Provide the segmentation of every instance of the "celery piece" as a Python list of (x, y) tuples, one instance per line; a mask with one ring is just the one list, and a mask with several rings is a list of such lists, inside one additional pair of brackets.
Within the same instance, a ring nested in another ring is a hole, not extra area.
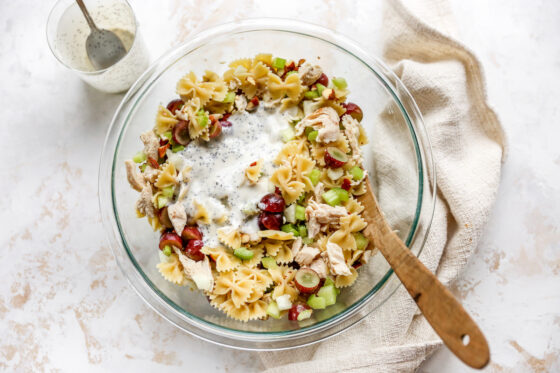
[(264, 268), (269, 269), (273, 268), (277, 268), (278, 266), (274, 258), (270, 257), (263, 257), (261, 260), (261, 262)]
[(292, 127), (288, 127), (281, 131), (281, 135), (283, 143), (284, 142), (288, 142), (295, 138), (295, 132)]
[(324, 309), (326, 306), (326, 301), (324, 298), (316, 296), (317, 295), (313, 294), (311, 295), (310, 295), (307, 301), (307, 304), (313, 309)]
[(365, 250), (367, 247), (369, 243), (369, 241), (361, 232), (352, 233), (356, 243), (357, 250)]
[(327, 88), (323, 85), (319, 83), (316, 83), (317, 93), (318, 91), (319, 96), (321, 96), (323, 92), (323, 90)]
[(310, 90), (312, 91), (307, 91), (304, 93), (304, 97), (308, 99), (314, 99), (320, 97), (320, 95), (317, 90)]
[(230, 103), (234, 102), (235, 98), (235, 92), (231, 91), (228, 91), (223, 101), (221, 102), (226, 103)]
[(282, 231), (288, 233), (292, 233), (295, 237), (299, 236), (299, 232), (295, 225), (293, 224), (284, 224), (281, 228)]
[(288, 223), (296, 223), (296, 205), (294, 204), (292, 204), (285, 208), (284, 213), (285, 218)]
[(146, 161), (147, 157), (145, 153), (143, 151), (139, 151), (133, 158), (133, 161), (136, 163), (141, 163), (145, 161)]
[(307, 309), (300, 312), (297, 317), (297, 321), (302, 321), (311, 317), (313, 311), (311, 309)]
[(275, 58), (274, 58), (272, 62), (272, 66), (278, 70), (285, 68), (286, 60), (282, 58), (277, 57)]
[(172, 252), (172, 248), (168, 245), (166, 245), (162, 251), (164, 255), (166, 255), (168, 257), (170, 256)]
[(171, 141), (173, 136), (172, 137), (172, 132), (170, 131), (168, 131), (162, 134), (164, 135), (161, 135), (165, 138), (166, 138)]
[(340, 77), (333, 77), (332, 80), (334, 86), (339, 89), (346, 89), (347, 87), (347, 83), (345, 79)]
[(330, 285), (328, 286), (324, 286), (317, 292), (317, 296), (321, 298), (325, 299), (325, 305), (328, 306), (335, 304), (337, 295), (336, 292), (334, 285)]
[(345, 202), (349, 200), (349, 192), (344, 189), (340, 188), (334, 188), (331, 190), (335, 190), (338, 195), (341, 202)]
[(332, 286), (330, 285), (334, 286), (334, 281), (331, 277), (327, 277), (324, 282), (324, 285), (322, 286)]
[(198, 124), (201, 128), (205, 128), (208, 124), (209, 120), (207, 113), (203, 110), (202, 109), (198, 111), (197, 116), (197, 120)]
[(306, 193), (305, 192), (301, 194), (298, 198), (296, 202), (299, 204), (303, 203), (305, 201), (306, 197)]
[(310, 132), (314, 131), (313, 127), (306, 127), (304, 131), (306, 137), (307, 136), (308, 136)]
[(176, 153), (184, 150), (186, 148), (182, 145), (174, 145), (171, 149), (173, 153)]
[(309, 245), (313, 244), (314, 240), (312, 238), (308, 237), (303, 237), (303, 239), (302, 240), (305, 245)]
[(286, 75), (286, 77), (292, 74), (294, 74), (298, 72), (293, 70), (291, 71), (289, 71)]
[(318, 135), (318, 131), (316, 130), (314, 130), (309, 133), (307, 137), (310, 142), (314, 142), (316, 139)]
[(276, 302), (275, 301), (271, 301), (271, 302), (268, 306), (266, 311), (268, 315), (276, 319), (280, 319), (281, 317), (280, 311)]
[(336, 192), (336, 191), (332, 189), (327, 192), (323, 193), (322, 197), (325, 202), (331, 206), (335, 206), (339, 205), (341, 201), (340, 200), (339, 196)]
[(142, 171), (143, 173), (148, 165), (147, 163), (144, 163), (141, 165), (140, 166), (141, 173)]
[(175, 187), (174, 186), (170, 186), (162, 189), (162, 193), (161, 195), (166, 198), (171, 199), (173, 196), (175, 191)]
[(234, 255), (239, 258), (243, 260), (249, 260), (253, 258), (254, 254), (254, 252), (244, 247), (241, 247), (234, 250)]
[(305, 238), (307, 235), (308, 234), (306, 226), (302, 224), (298, 226), (298, 231), (300, 236)]
[(360, 167), (356, 166), (355, 166), (350, 169), (350, 173), (352, 176), (353, 180), (358, 181), (362, 180), (364, 177), (364, 172)]
[(296, 205), (295, 208), (295, 220), (301, 221), (305, 220), (305, 207), (298, 205)]
[(157, 205), (158, 209), (160, 209), (166, 206), (169, 201), (170, 200), (166, 197), (162, 195), (159, 195), (157, 199)]
[(309, 177), (309, 178), (314, 187), (315, 186), (318, 184), (321, 175), (321, 171), (319, 169), (315, 168), (310, 172)]

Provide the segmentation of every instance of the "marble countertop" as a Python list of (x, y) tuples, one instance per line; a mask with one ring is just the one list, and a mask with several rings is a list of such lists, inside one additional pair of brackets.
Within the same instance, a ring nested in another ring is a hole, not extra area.
[[(0, 4), (0, 95), (2, 123), (0, 127), (1, 180), (0, 217), (0, 270), (4, 279), (0, 288), (0, 369), (7, 371), (163, 371), (167, 372), (200, 371), (253, 372), (262, 368), (254, 354), (211, 345), (181, 332), (150, 310), (129, 286), (117, 267), (106, 241), (97, 205), (97, 170), (100, 151), (109, 122), (123, 95), (106, 95), (90, 88), (56, 62), (45, 41), (44, 26), (52, 1), (32, 2), (28, 0)], [(560, 152), (559, 148), (560, 46), (560, 3), (542, 0), (529, 3), (521, 0), (469, 1), (451, 0), (461, 38), (481, 59), (487, 75), (489, 100), (501, 118), (509, 139), (509, 151), (496, 204), (481, 244), (453, 290), (485, 331), (493, 353), (488, 372), (535, 372), (560, 371)], [(217, 0), (205, 2), (169, 0), (156, 2), (144, 2), (132, 1), (153, 59), (203, 28), (223, 22), (257, 16), (293, 17), (321, 24), (344, 33), (379, 55), (380, 3), (363, 0), (305, 2), (288, 0), (282, 2)], [(420, 372), (470, 372), (443, 347), (420, 368)]]

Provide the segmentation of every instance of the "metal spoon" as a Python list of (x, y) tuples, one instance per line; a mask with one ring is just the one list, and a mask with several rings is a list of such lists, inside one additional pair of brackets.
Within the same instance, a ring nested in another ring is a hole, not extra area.
[(458, 358), (471, 367), (481, 369), (487, 365), (490, 359), (489, 347), (485, 337), (477, 325), (448, 289), (425, 267), (392, 230), (385, 218), (372, 191), (369, 178), (366, 182), (367, 192), (358, 198), (364, 207), (363, 217), (368, 224), (363, 233), (383, 255), (433, 328), (447, 346)]
[(95, 69), (99, 70), (107, 68), (113, 65), (126, 55), (127, 52), (122, 42), (117, 36), (116, 34), (108, 30), (100, 29), (96, 26), (85, 5), (83, 0), (76, 0), (91, 30), (91, 31), (86, 40), (86, 51), (89, 59)]

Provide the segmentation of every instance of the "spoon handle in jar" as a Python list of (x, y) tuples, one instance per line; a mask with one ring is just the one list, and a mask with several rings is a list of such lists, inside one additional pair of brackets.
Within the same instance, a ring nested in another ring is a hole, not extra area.
[(84, 0), (76, 0), (76, 1), (82, 12), (89, 26), (92, 30), (98, 30), (98, 29), (93, 20), (83, 1)]

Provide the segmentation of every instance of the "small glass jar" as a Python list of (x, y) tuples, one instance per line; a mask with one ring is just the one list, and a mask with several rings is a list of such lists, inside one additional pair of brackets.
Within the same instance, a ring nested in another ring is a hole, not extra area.
[(138, 24), (130, 4), (125, 0), (87, 0), (86, 5), (94, 21), (99, 28), (112, 31), (121, 39), (127, 51), (126, 55), (116, 63), (106, 69), (96, 70), (90, 62), (86, 52), (86, 40), (91, 31), (83, 14), (74, 0), (59, 0), (52, 9), (47, 22), (47, 37), (50, 48), (57, 59), (68, 68), (76, 73), (83, 80), (96, 89), (106, 92), (114, 93), (126, 91), (149, 66), (149, 55), (146, 47), (139, 33)]

